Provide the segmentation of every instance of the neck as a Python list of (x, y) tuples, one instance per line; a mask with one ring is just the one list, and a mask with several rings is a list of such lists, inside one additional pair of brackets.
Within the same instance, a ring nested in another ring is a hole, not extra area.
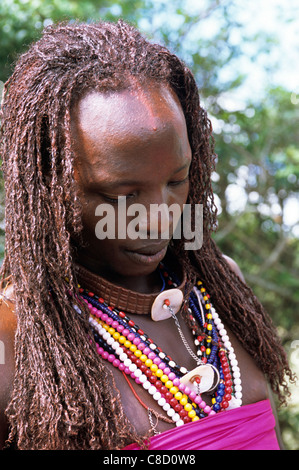
[(93, 263), (89, 263), (84, 260), (77, 263), (92, 273), (104, 279), (110, 283), (116, 286), (136, 292), (144, 294), (150, 294), (159, 292), (162, 288), (162, 281), (159, 273), (159, 269), (156, 269), (154, 272), (144, 276), (123, 276), (120, 274), (113, 272), (108, 268), (99, 267), (94, 265)]
[[(163, 286), (159, 267), (152, 272), (146, 275), (130, 276), (125, 276), (113, 270), (108, 266), (103, 265), (83, 251), (82, 249), (81, 251), (77, 251), (77, 255), (75, 256), (77, 265), (81, 266), (95, 275), (99, 276), (115, 286), (119, 287), (143, 294), (148, 294), (159, 293)], [(181, 268), (178, 264), (174, 264), (174, 260), (170, 253), (167, 253), (163, 262), (174, 272), (177, 274), (178, 278), (182, 279), (183, 275)]]
[[(161, 271), (160, 266), (156, 271), (156, 279), (159, 278), (159, 285), (150, 291), (138, 291), (134, 284), (131, 289), (125, 286), (129, 284), (123, 285), (115, 283), (114, 278), (112, 283), (107, 276), (103, 277), (89, 269), (87, 267), (77, 263), (75, 266), (78, 282), (84, 288), (89, 290), (98, 296), (102, 297), (107, 303), (121, 310), (133, 313), (148, 314), (155, 299), (161, 291), (163, 284), (159, 271)], [(185, 275), (180, 277), (182, 281), (179, 287), (183, 292), (186, 280)], [(166, 285), (166, 289), (172, 286)], [(140, 283), (137, 285), (140, 287)]]

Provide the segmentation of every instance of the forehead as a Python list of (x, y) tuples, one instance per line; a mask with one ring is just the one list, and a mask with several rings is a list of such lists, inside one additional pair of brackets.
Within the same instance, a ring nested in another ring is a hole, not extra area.
[(182, 108), (176, 95), (168, 86), (151, 84), (143, 86), (136, 83), (134, 87), (120, 91), (109, 91), (103, 92), (91, 91), (77, 101), (72, 110), (72, 117), (75, 122), (82, 132), (89, 132), (90, 136), (96, 136), (102, 131), (108, 131), (116, 136), (135, 129), (137, 127), (141, 127), (145, 130), (153, 131), (160, 125), (162, 120), (166, 123), (179, 117), (184, 119)]
[(137, 85), (133, 88), (120, 91), (104, 92), (91, 91), (78, 101), (72, 111), (72, 136), (78, 163), (81, 171), (86, 167), (88, 171), (101, 171), (103, 177), (106, 168), (108, 178), (112, 172), (123, 171), (124, 167), (129, 171), (135, 172), (140, 168), (144, 169), (155, 157), (161, 161), (167, 152), (177, 157), (181, 155), (189, 155), (190, 151), (184, 114), (178, 99), (174, 92), (168, 87), (164, 85), (155, 85), (141, 86)]

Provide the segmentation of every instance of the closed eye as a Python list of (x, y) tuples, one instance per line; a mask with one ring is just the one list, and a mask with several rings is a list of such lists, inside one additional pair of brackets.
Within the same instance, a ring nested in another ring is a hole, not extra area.
[(120, 195), (116, 197), (111, 197), (106, 195), (102, 195), (103, 198), (108, 202), (112, 204), (117, 204), (120, 198), (124, 198), (127, 199), (131, 198), (135, 196), (134, 194), (130, 194), (126, 195)]
[(174, 181), (169, 182), (168, 185), (169, 186), (177, 186), (182, 185), (188, 182), (189, 180), (189, 174), (187, 177), (182, 180)]

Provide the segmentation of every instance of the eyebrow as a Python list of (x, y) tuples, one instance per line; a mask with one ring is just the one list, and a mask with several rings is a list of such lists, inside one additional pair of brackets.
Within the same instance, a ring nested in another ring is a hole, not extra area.
[(176, 174), (188, 167), (190, 167), (191, 163), (189, 160), (188, 162), (187, 162), (181, 167), (176, 170), (173, 174)]
[[(100, 184), (104, 186), (106, 182), (109, 184), (109, 188), (128, 186), (132, 186), (137, 185), (142, 183), (144, 183), (139, 181), (133, 180), (114, 180), (116, 181), (111, 181), (109, 182), (105, 181), (97, 182), (93, 182), (89, 185), (93, 188), (95, 188)], [(182, 166), (173, 172), (173, 176), (177, 174), (183, 170), (189, 167), (191, 163), (192, 162), (188, 161)]]

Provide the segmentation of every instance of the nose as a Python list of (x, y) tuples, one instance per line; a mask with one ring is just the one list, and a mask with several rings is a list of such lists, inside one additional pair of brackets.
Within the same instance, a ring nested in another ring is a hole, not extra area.
[(150, 206), (147, 217), (147, 233), (148, 237), (153, 239), (158, 238), (170, 238), (170, 234), (172, 231), (172, 215), (170, 212), (166, 203), (159, 203), (161, 204), (153, 203), (155, 204), (150, 204)]
[(147, 221), (146, 225), (147, 237), (151, 239), (170, 239), (172, 236), (173, 230), (181, 214), (181, 207), (170, 196), (167, 190), (161, 189), (163, 190), (157, 191), (151, 195), (146, 205), (147, 213)]

